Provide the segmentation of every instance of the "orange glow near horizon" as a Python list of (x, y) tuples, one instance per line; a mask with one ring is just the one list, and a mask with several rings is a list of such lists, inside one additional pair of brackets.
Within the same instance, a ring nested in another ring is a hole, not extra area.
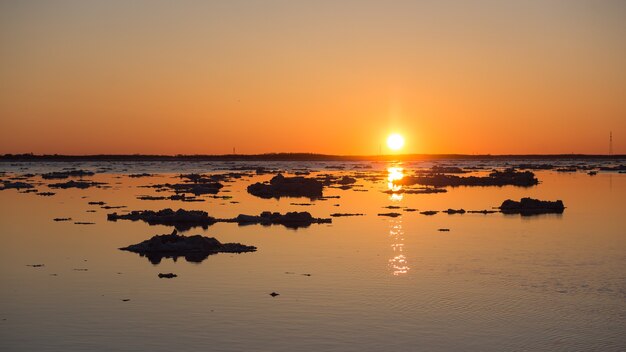
[(408, 154), (607, 154), (609, 149), (609, 132), (613, 131), (613, 153), (626, 154), (626, 71), (623, 64), (626, 60), (626, 2), (567, 1), (567, 5), (520, 2), (401, 2), (392, 4), (351, 0), (336, 2), (299, 2), (247, 1), (170, 3), (161, 1), (105, 2), (79, 2), (62, 0), (53, 2), (0, 2), (0, 153), (69, 154), (230, 154), (234, 147), (238, 154), (298, 152), (344, 155), (376, 155), (385, 151), (383, 143), (389, 134), (399, 130), (409, 143), (397, 153)]

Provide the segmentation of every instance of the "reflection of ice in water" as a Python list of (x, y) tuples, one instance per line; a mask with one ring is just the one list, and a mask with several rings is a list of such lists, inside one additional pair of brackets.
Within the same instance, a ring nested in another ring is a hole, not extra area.
[[(390, 225), (389, 236), (393, 243), (392, 242), (393, 257), (389, 261), (389, 266), (392, 271), (393, 275), (399, 275), (406, 274), (410, 269), (407, 262), (406, 257), (403, 253), (404, 239), (404, 232), (402, 226), (402, 222), (401, 218), (394, 218), (390, 220)], [(390, 167), (388, 170), (388, 188), (393, 192), (397, 192), (403, 189), (401, 185), (394, 184), (394, 181), (402, 179), (404, 176), (402, 167)], [(403, 195), (400, 193), (392, 193), (390, 196), (390, 200), (397, 203), (403, 199)]]

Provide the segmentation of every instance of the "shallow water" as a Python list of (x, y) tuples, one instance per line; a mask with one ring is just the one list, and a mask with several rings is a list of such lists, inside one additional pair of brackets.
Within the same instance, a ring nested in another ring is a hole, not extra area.
[[(49, 197), (9, 190), (0, 191), (0, 351), (165, 351), (176, 350), (257, 351), (626, 351), (626, 220), (625, 216), (626, 174), (604, 173), (592, 177), (584, 173), (535, 172), (541, 183), (534, 187), (457, 187), (440, 194), (388, 195), (387, 167), (402, 167), (404, 175), (429, 163), (406, 163), (402, 165), (360, 163), (342, 164), (345, 170), (335, 170), (339, 163), (20, 163), (0, 165), (7, 173), (1, 179), (24, 173), (38, 173), (73, 167), (103, 172), (87, 179), (106, 182), (111, 188), (52, 190), (56, 195)], [(254, 253), (212, 255), (200, 263), (166, 259), (156, 266), (141, 256), (116, 249), (171, 231), (170, 227), (121, 220), (113, 223), (105, 219), (108, 212), (168, 208), (201, 209), (218, 218), (272, 211), (307, 211), (317, 217), (328, 217), (332, 213), (362, 213), (366, 216), (333, 218), (332, 224), (317, 224), (295, 230), (284, 227), (219, 223), (204, 229), (195, 227), (184, 234), (205, 234), (226, 242), (238, 242), (259, 247)], [(139, 195), (166, 195), (140, 185), (181, 181), (174, 179), (178, 173), (199, 172), (223, 173), (225, 169), (244, 165), (286, 170), (306, 168), (333, 174), (373, 173), (380, 178), (374, 181), (360, 177), (352, 190), (325, 189), (324, 194), (342, 198), (312, 201), (305, 198), (259, 199), (245, 192), (248, 184), (271, 179), (271, 174), (246, 177), (227, 183), (218, 195), (230, 195), (232, 199), (201, 197), (205, 202), (147, 201), (135, 198)], [(562, 199), (567, 207), (563, 214), (526, 217), (499, 214), (426, 215), (383, 207), (391, 205), (426, 210), (463, 209), (470, 210), (492, 209), (508, 198), (517, 199), (527, 196), (547, 200)], [(128, 208), (107, 210), (87, 202), (100, 201)], [(34, 176), (38, 191), (49, 191), (46, 183), (57, 183)], [(154, 177), (128, 178), (128, 173), (153, 172)], [(177, 279), (158, 279), (157, 273), (176, 272)], [(401, 212), (398, 218), (380, 217), (377, 213)], [(56, 217), (72, 217), (71, 222), (53, 222)], [(96, 223), (92, 225), (75, 225), (75, 221)]]

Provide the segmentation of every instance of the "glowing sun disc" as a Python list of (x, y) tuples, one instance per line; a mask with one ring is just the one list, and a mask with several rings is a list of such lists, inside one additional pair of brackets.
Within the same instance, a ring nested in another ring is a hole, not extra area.
[(394, 150), (398, 150), (402, 148), (403, 147), (405, 142), (403, 137), (399, 134), (391, 134), (387, 139), (387, 145), (390, 149)]

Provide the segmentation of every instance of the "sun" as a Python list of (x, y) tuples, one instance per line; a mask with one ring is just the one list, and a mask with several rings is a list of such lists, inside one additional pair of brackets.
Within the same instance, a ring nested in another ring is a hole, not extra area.
[(391, 149), (395, 151), (399, 150), (403, 147), (405, 142), (403, 137), (399, 134), (391, 134), (387, 139), (387, 146)]

